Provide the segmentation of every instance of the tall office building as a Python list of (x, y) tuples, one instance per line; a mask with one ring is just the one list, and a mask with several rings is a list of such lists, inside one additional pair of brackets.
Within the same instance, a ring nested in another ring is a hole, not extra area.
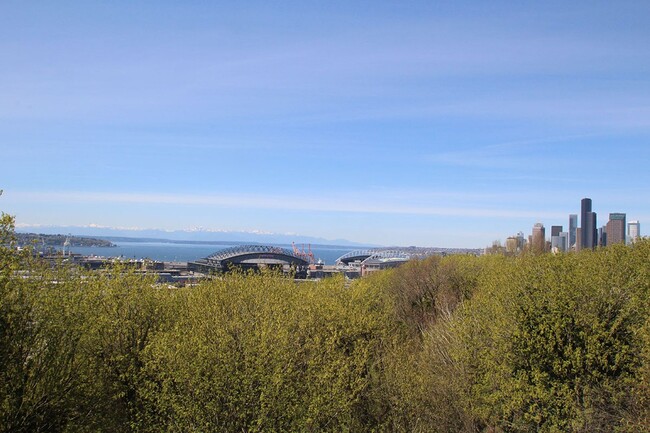
[(568, 236), (568, 232), (560, 232), (559, 234), (551, 237), (551, 250), (553, 253), (562, 252), (567, 252)]
[(580, 223), (581, 225), (581, 248), (593, 249), (597, 246), (598, 242), (597, 216), (595, 212), (592, 212), (592, 200), (589, 198), (583, 198), (581, 202), (581, 219)]
[(578, 218), (577, 214), (570, 214), (569, 217), (568, 245), (568, 249), (574, 248), (576, 244), (576, 239), (577, 233), (578, 221), (577, 223)]
[(630, 221), (628, 224), (628, 233), (627, 231), (628, 238), (630, 242), (634, 242), (640, 238), (640, 225), (639, 221)]
[(585, 244), (586, 248), (590, 248), (594, 249), (598, 246), (599, 236), (598, 237), (597, 218), (597, 214), (594, 212), (587, 212), (587, 226), (585, 227), (586, 239)]
[(509, 253), (514, 254), (522, 252), (524, 249), (526, 244), (526, 240), (524, 236), (523, 232), (518, 232), (516, 235), (508, 237), (506, 240), (506, 252)]
[(626, 239), (625, 231), (626, 229), (626, 213), (609, 213), (609, 220), (606, 226), (606, 245), (612, 245), (618, 243), (625, 243)]
[(517, 242), (517, 248), (519, 251), (523, 251), (526, 245), (526, 240), (523, 232), (519, 231), (516, 236)]
[(581, 249), (585, 248), (586, 244), (586, 237), (587, 213), (592, 211), (592, 203), (591, 199), (587, 198), (583, 198), (581, 201), (580, 226), (581, 242), (581, 246), (580, 244)]
[(568, 244), (569, 237), (569, 233), (567, 232), (561, 232), (559, 235), (559, 247), (561, 251), (566, 252), (570, 250), (569, 243)]
[(536, 223), (533, 227), (531, 241), (531, 251), (538, 253), (544, 252), (546, 248), (545, 229), (543, 223)]
[(563, 251), (565, 250), (561, 244), (560, 235), (562, 231), (562, 226), (553, 225), (552, 227), (551, 225), (551, 251), (554, 252)]
[(603, 247), (607, 245), (607, 231), (606, 226), (602, 226), (602, 227), (598, 229), (598, 239), (597, 246)]

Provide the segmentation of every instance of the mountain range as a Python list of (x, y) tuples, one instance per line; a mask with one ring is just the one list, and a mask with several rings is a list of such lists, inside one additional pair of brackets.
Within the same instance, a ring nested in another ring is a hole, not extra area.
[(41, 226), (23, 225), (17, 227), (16, 231), (22, 233), (57, 234), (70, 234), (76, 236), (84, 236), (109, 239), (120, 238), (126, 238), (134, 240), (159, 240), (205, 242), (249, 242), (257, 244), (290, 244), (294, 242), (298, 244), (315, 244), (326, 245), (374, 247), (378, 245), (363, 244), (343, 239), (331, 239), (293, 234), (283, 234), (253, 231), (249, 232), (243, 231), (217, 231), (202, 229), (174, 230), (117, 228), (92, 225), (88, 226)]

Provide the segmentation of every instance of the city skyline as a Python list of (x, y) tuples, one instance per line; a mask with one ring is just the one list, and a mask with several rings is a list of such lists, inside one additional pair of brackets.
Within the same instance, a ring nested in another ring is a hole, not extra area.
[(508, 2), (417, 2), (332, 2), (325, 5), (287, 2), (207, 3), (58, 2), (54, 4), (7, 1), (0, 4), (0, 185), (0, 210), (16, 216), (18, 226), (98, 226), (174, 230), (202, 227), (211, 230), (287, 233), (372, 244), (479, 248), (520, 231), (528, 233), (536, 222), (568, 228), (568, 214), (581, 215), (580, 200), (590, 196), (601, 229), (610, 213), (625, 212), (629, 221), (650, 222), (650, 88), (649, 3), (640, 1), (515, 4)]
[(527, 250), (538, 253), (543, 252), (565, 252), (604, 247), (621, 243), (629, 245), (644, 237), (641, 232), (639, 220), (627, 222), (627, 215), (623, 212), (610, 212), (605, 223), (598, 223), (597, 212), (593, 212), (593, 202), (591, 198), (581, 198), (580, 203), (580, 225), (578, 226), (578, 214), (568, 213), (568, 227), (565, 232), (563, 225), (551, 225), (550, 237), (545, 235), (545, 227), (543, 222), (537, 222), (532, 227), (532, 232), (527, 241), (522, 231), (510, 235), (503, 245), (500, 240), (495, 240), (492, 245), (485, 248), (486, 253), (498, 253), (505, 252), (511, 254), (520, 253)]

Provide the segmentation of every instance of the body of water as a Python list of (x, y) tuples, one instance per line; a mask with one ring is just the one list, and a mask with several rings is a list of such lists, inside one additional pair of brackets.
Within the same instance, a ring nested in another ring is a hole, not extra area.
[[(113, 241), (117, 246), (112, 248), (102, 247), (72, 247), (71, 252), (88, 256), (91, 255), (107, 257), (122, 257), (128, 259), (150, 259), (160, 261), (173, 261), (186, 262), (204, 258), (220, 250), (234, 246), (230, 244), (211, 243), (209, 244), (154, 242), (133, 242)], [(318, 245), (311, 248), (316, 260), (320, 259), (326, 264), (334, 264), (337, 258), (358, 248), (336, 246)], [(275, 245), (292, 251), (291, 245)]]

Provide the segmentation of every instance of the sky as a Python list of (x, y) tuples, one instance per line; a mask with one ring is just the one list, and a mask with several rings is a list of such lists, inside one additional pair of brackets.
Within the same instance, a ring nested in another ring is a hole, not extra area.
[(0, 2), (0, 190), (0, 210), (15, 216), (18, 227), (50, 225), (92, 225), (170, 230), (197, 229), (291, 233), (383, 245), (459, 247), (483, 247), (520, 231), (529, 234), (535, 222), (568, 227), (568, 214), (580, 212), (580, 198), (591, 197), (601, 227), (610, 212), (626, 212), (628, 220), (640, 220), (642, 235), (650, 222), (650, 1), (404, 1), (120, 1), (4, 1)]

